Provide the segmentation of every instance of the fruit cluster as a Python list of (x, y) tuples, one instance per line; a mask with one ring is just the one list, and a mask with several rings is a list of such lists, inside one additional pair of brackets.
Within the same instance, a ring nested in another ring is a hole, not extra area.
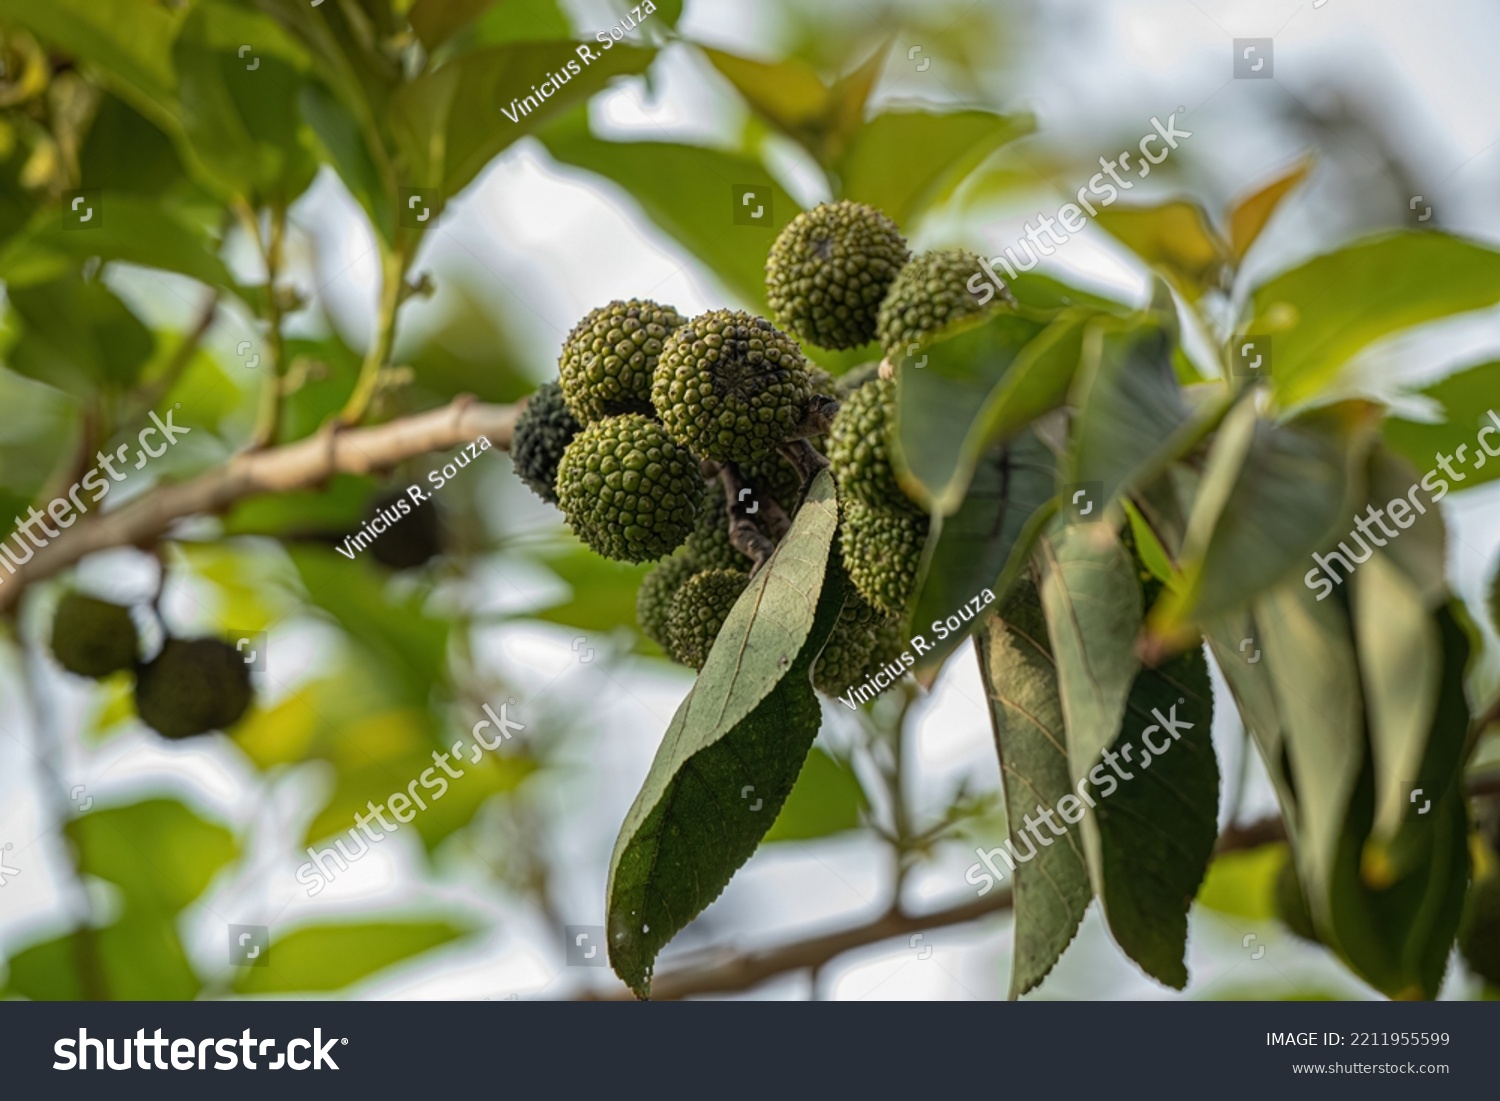
[(156, 657), (144, 662), (139, 659), (140, 640), (129, 608), (72, 591), (61, 599), (54, 617), (51, 642), (53, 654), (63, 669), (97, 680), (128, 669), (135, 673), (135, 704), (141, 720), (167, 738), (180, 739), (230, 727), (245, 715), (254, 696), (248, 668), (240, 651), (215, 638), (167, 638)]
[[(717, 309), (686, 319), (670, 306), (646, 300), (615, 301), (590, 312), (568, 333), (559, 358), (559, 378), (537, 390), (517, 423), (511, 453), (518, 475), (542, 499), (557, 505), (578, 537), (600, 555), (627, 562), (659, 561), (637, 590), (637, 616), (641, 629), (676, 661), (699, 669), (735, 603), (785, 534), (816, 471), (831, 466), (840, 500), (839, 553), (854, 589), (812, 674), (818, 689), (836, 696), (898, 654), (928, 532), (927, 514), (903, 493), (890, 455), (898, 386), (892, 371), (914, 344), (963, 319), (1010, 306), (1003, 297), (985, 308), (965, 289), (978, 258), (962, 249), (913, 254), (889, 217), (867, 205), (842, 200), (801, 214), (781, 231), (767, 259), (767, 297), (778, 323), (739, 310)], [(837, 380), (807, 360), (798, 341), (835, 351), (879, 343), (886, 361), (854, 369)]]

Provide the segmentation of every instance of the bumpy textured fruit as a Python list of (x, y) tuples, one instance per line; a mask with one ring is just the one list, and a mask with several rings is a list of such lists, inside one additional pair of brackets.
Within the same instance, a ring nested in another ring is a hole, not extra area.
[(834, 396), (840, 401), (844, 401), (857, 390), (866, 384), (877, 379), (879, 368), (879, 361), (860, 365), (846, 372), (835, 380)]
[(962, 318), (988, 312), (996, 308), (997, 299), (982, 307), (965, 284), (980, 268), (978, 255), (962, 248), (927, 252), (917, 256), (900, 271), (880, 307), (878, 319), (878, 335), (886, 357), (897, 366), (912, 352), (911, 346)]
[(823, 650), (812, 668), (812, 680), (816, 689), (830, 696), (840, 696), (847, 692), (850, 686), (858, 684), (864, 680), (875, 641), (874, 628), (880, 613), (855, 593), (850, 593)]
[(581, 427), (566, 405), (560, 384), (552, 382), (540, 386), (528, 401), (516, 424), (510, 453), (518, 476), (541, 499), (553, 504), (557, 502), (555, 487), (557, 467), (563, 452)]
[(811, 376), (798, 344), (765, 320), (741, 311), (715, 310), (690, 319), (667, 339), (658, 363), (651, 392), (653, 405), (673, 439), (699, 456), (717, 460), (752, 460), (771, 454), (805, 418), (812, 391)]
[(928, 519), (919, 513), (903, 509), (872, 508), (855, 497), (842, 502), (843, 519), (840, 529), (843, 560), (850, 579), (861, 596), (878, 609), (891, 615), (902, 615), (912, 593), (928, 529)]
[(169, 639), (158, 656), (139, 670), (135, 694), (137, 711), (143, 721), (167, 738), (184, 738), (230, 727), (244, 715), (253, 697), (250, 674), (242, 654), (226, 643), (209, 637), (187, 640)]
[(65, 595), (59, 602), (53, 623), (51, 645), (55, 659), (67, 670), (81, 676), (100, 678), (133, 666), (138, 658), (138, 634), (127, 608), (75, 592)]
[(733, 546), (729, 536), (727, 503), (721, 483), (714, 481), (706, 485), (702, 505), (694, 528), (682, 548), (698, 565), (700, 569), (725, 569), (743, 572), (749, 569), (750, 560)]
[(896, 382), (876, 379), (855, 390), (841, 405), (828, 438), (828, 456), (841, 493), (872, 507), (911, 509), (915, 507), (900, 490), (890, 463), (888, 441), (895, 414)]
[(616, 301), (588, 313), (566, 337), (559, 360), (560, 382), (567, 406), (578, 421), (586, 425), (606, 416), (651, 412), (651, 388), (654, 371), (665, 340), (684, 320), (675, 309), (647, 300)]
[(793, 464), (777, 453), (758, 460), (738, 464), (742, 478), (753, 491), (768, 493), (791, 516), (799, 506), (804, 487), (801, 475)]
[(1458, 938), (1459, 948), (1471, 969), (1491, 986), (1500, 987), (1500, 873), (1493, 873), (1473, 884), (1469, 892), (1464, 916)]
[(1277, 916), (1288, 929), (1302, 939), (1316, 943), (1320, 943), (1293, 861), (1289, 856), (1279, 871), (1275, 885), (1275, 908)]
[(669, 606), (666, 625), (667, 651), (674, 660), (696, 669), (701, 668), (718, 634), (735, 603), (748, 584), (747, 574), (726, 570), (710, 570), (694, 574), (676, 593)]
[(698, 564), (684, 549), (676, 553), (646, 573), (638, 589), (636, 601), (637, 622), (645, 635), (665, 650), (667, 646), (666, 623), (671, 600), (686, 581), (701, 570)]
[(777, 320), (793, 334), (822, 348), (845, 349), (865, 344), (875, 337), (877, 312), (898, 272), (911, 256), (897, 225), (874, 207), (846, 200), (822, 205), (796, 216), (778, 236), (767, 259), (767, 298)]
[(693, 456), (673, 442), (660, 424), (635, 414), (604, 419), (585, 428), (567, 447), (558, 468), (557, 485), (559, 505), (572, 529), (590, 548), (607, 557), (632, 563), (660, 558), (677, 548), (692, 529), (704, 484)]

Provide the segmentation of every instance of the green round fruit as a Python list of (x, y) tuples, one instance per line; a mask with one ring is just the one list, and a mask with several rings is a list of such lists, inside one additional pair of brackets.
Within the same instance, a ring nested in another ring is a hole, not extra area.
[(597, 553), (620, 561), (641, 562), (660, 558), (679, 547), (692, 529), (702, 494), (703, 481), (693, 456), (673, 442), (661, 425), (638, 414), (601, 419), (580, 432), (566, 448), (558, 469), (557, 486), (560, 507), (573, 531)]
[(56, 611), (52, 628), (51, 648), (56, 659), (68, 672), (97, 679), (134, 666), (138, 659), (138, 635), (128, 608), (73, 592), (62, 597)]
[(897, 367), (909, 356), (914, 354), (923, 339), (939, 332), (962, 318), (981, 315), (996, 308), (997, 299), (983, 306), (966, 285), (973, 275), (981, 271), (978, 255), (966, 249), (949, 249), (927, 252), (916, 256), (898, 274), (879, 310), (878, 335), (885, 357)]
[(702, 506), (694, 528), (687, 538), (683, 550), (702, 570), (721, 569), (744, 572), (750, 567), (750, 560), (732, 545), (729, 534), (727, 503), (722, 485), (718, 480), (706, 484)]
[(674, 660), (696, 669), (702, 667), (717, 636), (735, 603), (748, 584), (748, 576), (744, 573), (727, 570), (708, 570), (694, 575), (685, 582), (671, 600), (668, 610), (666, 629), (667, 651)]
[(801, 475), (793, 464), (780, 454), (772, 454), (761, 459), (738, 464), (742, 479), (753, 492), (769, 494), (790, 517), (800, 505), (804, 487)]
[(1315, 943), (1321, 943), (1305, 898), (1293, 859), (1288, 855), (1279, 872), (1275, 884), (1275, 911), (1279, 919), (1289, 930), (1302, 939)]
[(637, 621), (645, 635), (665, 650), (667, 646), (667, 616), (671, 601), (683, 584), (701, 568), (683, 549), (651, 569), (642, 580), (637, 592), (636, 603)]
[(549, 382), (538, 388), (528, 401), (515, 427), (510, 453), (517, 475), (541, 499), (552, 504), (558, 503), (555, 488), (557, 467), (564, 450), (582, 427), (568, 409), (559, 383)]
[(1500, 987), (1500, 871), (1474, 883), (1470, 888), (1458, 939), (1459, 948), (1470, 968), (1491, 986)]
[(843, 515), (840, 531), (843, 560), (851, 581), (861, 596), (878, 609), (890, 615), (903, 616), (913, 590), (928, 529), (928, 519), (919, 513), (904, 509), (871, 508), (855, 497), (842, 502)]
[(871, 206), (846, 200), (819, 206), (796, 216), (779, 234), (767, 259), (767, 299), (777, 320), (791, 333), (819, 347), (836, 350), (858, 347), (875, 338), (877, 312), (899, 270), (911, 258), (905, 240), (893, 221)]
[(834, 396), (841, 402), (845, 401), (857, 390), (868, 383), (877, 380), (880, 365), (877, 361), (863, 364), (853, 368), (837, 378), (835, 382)]
[(652, 378), (665, 340), (684, 320), (675, 309), (647, 300), (617, 300), (588, 313), (565, 338), (559, 361), (560, 383), (567, 406), (579, 423), (587, 425), (604, 417), (632, 413), (650, 414)]
[(653, 406), (674, 441), (697, 455), (716, 460), (754, 460), (773, 453), (805, 418), (813, 389), (809, 371), (798, 344), (765, 320), (738, 310), (715, 310), (690, 319), (667, 339), (657, 366), (652, 389)]
[(895, 417), (896, 385), (894, 381), (877, 379), (855, 390), (841, 405), (828, 438), (828, 457), (842, 496), (852, 497), (871, 507), (913, 509), (914, 505), (900, 490), (889, 457), (888, 441)]
[(229, 728), (246, 713), (253, 696), (249, 669), (242, 654), (226, 643), (212, 638), (168, 639), (159, 656), (139, 669), (135, 694), (137, 711), (143, 721), (165, 737), (177, 739)]

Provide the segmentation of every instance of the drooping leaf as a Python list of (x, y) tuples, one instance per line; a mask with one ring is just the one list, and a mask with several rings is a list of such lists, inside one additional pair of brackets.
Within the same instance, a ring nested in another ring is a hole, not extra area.
[[(475, 20), (496, 4), (497, 0), (416, 0), (411, 6), (409, 16), (412, 26), (423, 46), (430, 54), (466, 25)], [(505, 3), (504, 8), (511, 9), (520, 5)], [(506, 15), (513, 14), (508, 9)]]
[(1002, 864), (1012, 869), (1015, 922), (1015, 943), (1010, 992), (1013, 999), (1040, 985), (1073, 938), (1092, 897), (1081, 832), (1070, 828), (1060, 840), (1039, 829), (1026, 837), (1028, 818), (1039, 823), (1038, 808), (1058, 813), (1058, 803), (1069, 798), (1068, 810), (1080, 814), (1083, 804), (1073, 790), (1058, 682), (1038, 594), (1030, 579), (1021, 580), (976, 637), (982, 678), (985, 682), (1000, 765), (1010, 837), (1005, 849), (990, 851), (998, 875)]
[(241, 968), (235, 982), (236, 991), (243, 994), (323, 993), (342, 990), (391, 966), (462, 938), (469, 930), (446, 921), (407, 922), (403, 921), (376, 921), (358, 924), (329, 924), (299, 928), (280, 938), (273, 926), (267, 965)]
[(1318, 257), (1265, 283), (1253, 293), (1253, 316), (1244, 331), (1269, 335), (1273, 354), (1271, 373), (1283, 403), (1293, 404), (1316, 396), (1347, 362), (1377, 340), (1419, 324), (1489, 306), (1500, 299), (1500, 251), (1439, 232), (1398, 231), (1371, 238)]
[(994, 448), (981, 460), (959, 508), (948, 517), (934, 515), (919, 570), (910, 619), (913, 636), (920, 634), (932, 648), (915, 656), (918, 673), (933, 670), (967, 638), (994, 599), (999, 599), (1023, 568), (1034, 542), (1053, 513), (1056, 474), (1054, 455), (1033, 433), (1027, 432), (1010, 442)]
[(321, 148), (321, 153), (337, 172), (350, 192), (359, 203), (382, 238), (388, 242), (394, 238), (395, 228), (392, 211), (394, 198), (376, 163), (358, 120), (346, 105), (319, 83), (307, 82), (301, 88), (298, 96), (297, 109)]
[(1232, 253), (1236, 262), (1243, 260), (1286, 196), (1306, 179), (1312, 168), (1312, 159), (1307, 158), (1300, 161), (1291, 169), (1245, 197), (1231, 204), (1228, 220)]
[[(1160, 666), (1142, 671), (1132, 684), (1123, 724), (1110, 752), (1121, 759), (1096, 766), (1089, 779), (1096, 794), (1100, 857), (1094, 878), (1110, 931), (1121, 948), (1152, 977), (1178, 990), (1187, 984), (1185, 960), (1188, 910), (1205, 876), (1217, 836), (1219, 772), (1211, 737), (1213, 695), (1202, 647), (1195, 646)], [(1114, 770), (1105, 782), (1119, 785), (1107, 794), (1092, 776)]]
[(828, 568), (837, 515), (832, 478), (825, 470), (815, 480), (786, 537), (737, 602), (716, 640), (692, 691), (675, 714), (643, 786), (622, 827), (611, 862), (608, 915), (610, 961), (619, 975), (640, 997), (649, 997), (651, 972), (660, 949), (715, 898), (765, 835), (791, 790), (820, 725), (821, 709), (809, 673), (846, 598), (841, 574)]
[(851, 766), (815, 746), (809, 753), (792, 789), (763, 843), (815, 840), (858, 828), (866, 800), (859, 781)]
[(1192, 302), (1208, 290), (1222, 285), (1230, 251), (1199, 205), (1188, 201), (1176, 200), (1153, 206), (1128, 207), (1116, 206), (1101, 209), (1095, 219), (1155, 270), (1167, 278), (1185, 298)]
[(82, 398), (100, 388), (122, 390), (134, 385), (153, 348), (153, 335), (108, 288), (98, 282), (86, 282), (76, 275), (30, 286), (9, 287), (10, 304), (23, 323), (21, 334), (7, 355), (7, 364), (12, 370)]
[[(605, 177), (624, 188), (651, 220), (714, 273), (736, 295), (757, 312), (765, 313), (765, 259), (775, 232), (802, 209), (770, 176), (760, 162), (747, 156), (703, 147), (661, 142), (603, 142), (589, 135), (586, 118), (580, 113), (546, 129), (540, 136), (555, 159)], [(770, 197), (769, 226), (734, 224), (735, 185), (762, 187)]]
[(856, 133), (835, 170), (842, 183), (842, 197), (874, 205), (906, 229), (924, 210), (943, 200), (996, 149), (1033, 131), (1036, 122), (1030, 115), (1002, 115), (976, 109), (939, 114), (915, 110), (889, 110), (872, 119)]
[[(1451, 375), (1419, 392), (1439, 405), (1443, 420), (1434, 423), (1393, 416), (1386, 420), (1381, 430), (1390, 447), (1410, 461), (1418, 471), (1427, 472), (1454, 492), (1480, 486), (1500, 476), (1500, 382), (1500, 361), (1489, 361)], [(1451, 479), (1440, 467), (1444, 458), (1457, 474)]]

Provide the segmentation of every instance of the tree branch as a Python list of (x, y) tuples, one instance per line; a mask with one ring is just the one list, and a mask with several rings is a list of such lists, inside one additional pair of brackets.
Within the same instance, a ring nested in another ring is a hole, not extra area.
[(62, 572), (91, 553), (122, 546), (148, 546), (162, 538), (177, 521), (195, 515), (220, 513), (240, 500), (254, 495), (317, 488), (337, 474), (361, 475), (390, 470), (403, 461), (428, 452), (451, 449), (486, 435), (493, 447), (508, 449), (520, 406), (481, 404), (463, 395), (446, 406), (376, 426), (341, 430), (331, 426), (311, 437), (278, 448), (241, 452), (222, 465), (186, 482), (159, 486), (111, 512), (87, 515), (41, 549), (11, 576), (0, 572), (0, 613), (13, 609), (27, 586)]

